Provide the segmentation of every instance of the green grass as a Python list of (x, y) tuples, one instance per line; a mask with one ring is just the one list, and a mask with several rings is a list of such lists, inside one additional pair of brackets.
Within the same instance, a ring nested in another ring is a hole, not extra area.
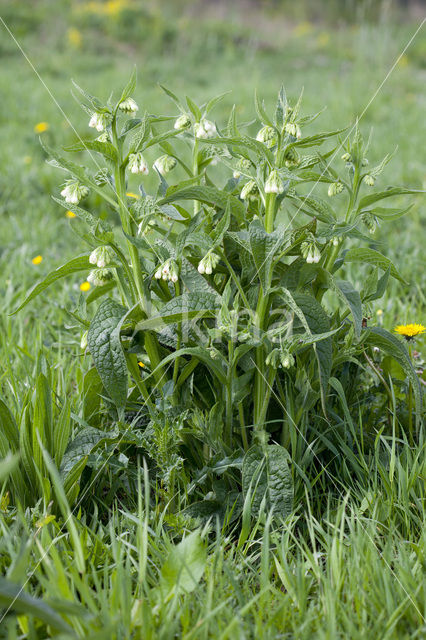
[[(149, 492), (146, 471), (129, 479), (117, 472), (118, 456), (98, 455), (84, 479), (84, 487), (68, 520), (67, 505), (58, 506), (59, 485), (52, 475), (53, 522), (37, 525), (51, 508), (41, 497), (24, 510), (4, 501), (0, 517), (0, 564), (3, 576), (37, 600), (30, 603), (19, 597), (1, 625), (0, 637), (49, 638), (57, 621), (55, 611), (70, 628), (59, 637), (122, 638), (323, 638), (425, 638), (425, 486), (426, 472), (423, 434), (414, 448), (404, 444), (402, 434), (378, 434), (373, 448), (363, 450), (362, 425), (357, 425), (358, 440), (348, 447), (350, 426), (343, 418), (333, 456), (322, 455), (327, 434), (319, 434), (304, 459), (310, 461), (305, 476), (297, 476), (295, 515), (279, 528), (264, 513), (254, 522), (247, 503), (241, 525), (210, 522), (185, 553), (175, 547), (182, 537), (200, 524), (183, 515), (172, 517), (165, 506), (160, 490)], [(87, 117), (70, 95), (71, 77), (94, 94), (107, 98), (110, 88), (123, 85), (134, 63), (138, 65), (137, 101), (151, 112), (167, 113), (170, 107), (157, 83), (200, 101), (231, 89), (216, 113), (219, 123), (235, 101), (242, 105), (239, 121), (252, 121), (254, 88), (271, 104), (281, 82), (294, 99), (305, 88), (304, 113), (328, 107), (321, 117), (321, 130), (345, 126), (361, 114), (364, 134), (372, 127), (374, 138), (372, 165), (397, 146), (399, 151), (387, 169), (385, 183), (424, 188), (425, 151), (421, 133), (424, 109), (424, 38), (419, 33), (364, 113), (366, 107), (419, 25), (413, 21), (397, 21), (383, 13), (375, 23), (299, 23), (286, 21), (285, 12), (239, 15), (200, 17), (185, 8), (180, 19), (164, 7), (110, 17), (83, 14), (66, 3), (41, 2), (36, 11), (20, 2), (3, 4), (2, 15), (54, 98), (55, 102), (1, 25), (0, 203), (0, 394), (17, 419), (41, 369), (50, 377), (52, 397), (59, 407), (69, 397), (74, 435), (81, 429), (83, 374), (91, 364), (81, 355), (79, 328), (66, 311), (80, 300), (79, 278), (54, 286), (17, 316), (9, 316), (38, 278), (79, 252), (80, 241), (74, 230), (76, 226), (51, 199), (62, 179), (58, 170), (47, 165), (33, 126), (42, 120), (50, 124), (44, 138), (52, 147), (70, 143), (87, 126)], [(377, 236), (409, 284), (394, 283), (371, 310), (371, 325), (380, 322), (389, 330), (398, 322), (421, 322), (425, 306), (424, 234), (424, 202), (418, 197), (408, 217), (381, 228)], [(71, 26), (81, 32), (81, 47), (70, 44), (67, 33)], [(0, 606), (9, 602), (1, 582)], [(43, 262), (35, 267), (30, 260), (40, 253)], [(415, 343), (418, 352), (424, 348), (425, 338)], [(354, 285), (362, 274), (352, 271)]]

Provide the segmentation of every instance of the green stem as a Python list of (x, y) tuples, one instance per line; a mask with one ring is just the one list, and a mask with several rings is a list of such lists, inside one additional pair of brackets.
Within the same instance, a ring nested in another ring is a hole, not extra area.
[[(193, 164), (192, 168), (193, 174), (194, 177), (198, 176), (199, 171), (198, 160), (198, 148), (199, 144), (197, 138), (194, 139), (193, 156)], [(194, 200), (194, 215), (197, 214), (200, 209), (200, 203), (198, 200)]]
[[(119, 204), (119, 214), (123, 230), (127, 235), (132, 235), (132, 228), (130, 216), (126, 204), (125, 167), (123, 163), (122, 152), (122, 147), (117, 135), (116, 120), (115, 115), (112, 122), (112, 129), (113, 141), (116, 147), (118, 156), (115, 172), (115, 183)], [(131, 279), (136, 288), (138, 298), (135, 302), (139, 301), (140, 306), (145, 315), (148, 316), (148, 306), (145, 291), (143, 274), (137, 248), (127, 239), (127, 245), (131, 261), (133, 278)], [(160, 360), (157, 338), (149, 332), (145, 332), (145, 348), (150, 361), (152, 370), (156, 369), (155, 379), (158, 384), (163, 378), (163, 369), (158, 367)]]
[(232, 401), (233, 391), (234, 355), (234, 346), (233, 337), (232, 335), (228, 343), (228, 373), (227, 377), (226, 400), (226, 426), (225, 441), (230, 447), (232, 443), (232, 431), (233, 423), (232, 425), (233, 412)]
[(274, 229), (275, 212), (276, 194), (268, 193), (265, 198), (265, 229), (267, 233), (272, 233)]
[[(181, 322), (177, 322), (177, 343), (176, 348), (177, 352), (181, 347), (182, 335), (182, 326)], [(173, 378), (174, 388), (176, 388), (177, 378), (178, 380), (179, 366), (179, 357), (177, 357), (174, 363)], [(178, 280), (175, 284), (175, 295), (176, 297), (180, 295), (180, 284)]]
[[(414, 446), (413, 422), (413, 391), (411, 382), (409, 379), (408, 396), (408, 424), (410, 444)], [(410, 361), (412, 358), (412, 348), (410, 343), (408, 347)]]

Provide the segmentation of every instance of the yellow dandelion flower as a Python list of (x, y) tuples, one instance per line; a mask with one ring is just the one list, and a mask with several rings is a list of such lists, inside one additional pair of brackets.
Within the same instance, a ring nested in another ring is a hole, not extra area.
[(136, 194), (132, 192), (128, 192), (127, 191), (126, 196), (136, 199), (140, 199), (140, 195)]
[(404, 337), (408, 341), (425, 332), (426, 328), (422, 324), (412, 323), (414, 324), (399, 325), (394, 328), (395, 332)]
[(70, 210), (67, 210), (65, 214), (66, 217), (70, 219), (72, 219), (76, 217), (76, 214)]
[(32, 160), (32, 157), (30, 156), (24, 156), (24, 159), (23, 157), (24, 164), (28, 164), (27, 165), (31, 164)]
[(34, 130), (35, 133), (42, 133), (48, 130), (49, 126), (47, 122), (40, 122), (35, 125)]
[(69, 44), (76, 48), (80, 48), (82, 43), (82, 37), (81, 33), (78, 29), (74, 28), (69, 28), (67, 34)]
[(43, 258), (41, 255), (38, 255), (33, 258), (32, 259), (31, 261), (33, 265), (38, 265), (42, 262)]
[(141, 361), (138, 362), (139, 367), (144, 368), (145, 366), (145, 364)]
[(82, 292), (86, 292), (90, 290), (91, 286), (89, 282), (87, 281), (83, 282), (82, 282), (79, 287)]

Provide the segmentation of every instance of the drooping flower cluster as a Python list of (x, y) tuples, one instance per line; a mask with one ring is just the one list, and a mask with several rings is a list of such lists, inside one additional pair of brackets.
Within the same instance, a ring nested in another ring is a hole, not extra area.
[(257, 197), (259, 193), (258, 187), (256, 182), (254, 181), (256, 180), (249, 180), (243, 187), (241, 191), (240, 196), (242, 200), (249, 200)]
[(301, 137), (301, 130), (299, 126), (294, 122), (287, 122), (285, 126), (285, 130), (287, 133), (295, 138), (300, 139)]
[(154, 275), (155, 279), (161, 279), (166, 281), (170, 281), (174, 283), (178, 282), (179, 276), (179, 269), (178, 265), (175, 260), (170, 258), (158, 268)]
[(174, 169), (177, 163), (175, 158), (166, 154), (161, 156), (154, 161), (153, 168), (156, 169), (163, 176)]
[(202, 117), (201, 121), (194, 124), (194, 133), (197, 138), (210, 138), (215, 136), (217, 132), (216, 127), (214, 123)]
[(138, 111), (138, 106), (136, 102), (131, 98), (130, 97), (122, 101), (119, 105), (119, 109), (128, 114), (134, 113)]
[(340, 182), (334, 182), (329, 185), (328, 192), (328, 197), (332, 197), (342, 192), (344, 187), (342, 183)]
[(79, 181), (74, 179), (70, 179), (65, 182), (65, 186), (61, 192), (61, 194), (64, 198), (67, 203), (74, 204), (79, 204), (80, 200), (87, 196), (89, 192), (89, 190), (86, 186), (82, 185)]
[(98, 131), (101, 132), (105, 130), (107, 125), (107, 118), (105, 114), (97, 112), (93, 112), (93, 113), (89, 122), (89, 127), (94, 128)]
[(265, 143), (268, 147), (272, 147), (277, 141), (276, 132), (274, 128), (270, 126), (263, 126), (259, 131), (256, 136), (256, 140)]
[(113, 261), (115, 255), (113, 249), (109, 246), (99, 246), (92, 251), (89, 257), (90, 264), (95, 265), (99, 268), (103, 269)]
[(92, 270), (87, 277), (87, 281), (95, 286), (102, 286), (106, 284), (113, 279), (113, 273), (111, 269), (105, 268), (98, 268)]
[(304, 258), (308, 264), (314, 263), (318, 263), (321, 257), (321, 254), (316, 244), (313, 235), (306, 240), (307, 241), (302, 242), (301, 247), (301, 253)]
[(203, 259), (199, 262), (198, 267), (198, 272), (201, 274), (205, 274), (210, 275), (216, 267), (220, 259), (218, 255), (211, 251), (209, 251)]
[(233, 172), (233, 177), (238, 180), (241, 176), (241, 172), (248, 172), (251, 167), (251, 161), (245, 158), (241, 158), (238, 162), (236, 167), (234, 171)]
[(134, 174), (143, 174), (148, 175), (149, 171), (148, 165), (141, 152), (136, 153), (130, 154), (128, 164), (129, 171)]
[(284, 184), (277, 170), (273, 170), (269, 175), (265, 183), (265, 193), (282, 194), (284, 191)]

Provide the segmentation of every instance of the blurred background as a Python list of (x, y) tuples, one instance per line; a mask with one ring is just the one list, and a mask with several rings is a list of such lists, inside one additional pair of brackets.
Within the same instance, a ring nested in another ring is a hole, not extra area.
[[(366, 138), (372, 132), (370, 160), (373, 164), (398, 146), (398, 152), (388, 166), (380, 185), (400, 184), (420, 189), (425, 187), (425, 134), (426, 27), (419, 28), (426, 14), (425, 2), (405, 0), (235, 0), (231, 2), (208, 0), (162, 2), (158, 0), (65, 1), (61, 0), (0, 0), (0, 50), (0, 140), (0, 260), (4, 278), (0, 290), (7, 302), (17, 298), (25, 287), (75, 253), (81, 243), (71, 230), (72, 223), (50, 198), (65, 176), (47, 164), (38, 139), (41, 134), (49, 145), (58, 147), (75, 141), (73, 127), (84, 137), (92, 132), (87, 127), (88, 118), (71, 95), (71, 78), (91, 93), (105, 99), (125, 83), (135, 63), (138, 69), (138, 85), (135, 97), (142, 110), (173, 115), (176, 111), (157, 84), (162, 83), (181, 96), (190, 95), (197, 103), (230, 90), (213, 114), (217, 122), (223, 125), (234, 101), (238, 106), (238, 121), (251, 121), (255, 116), (253, 101), (255, 88), (272, 109), (281, 83), (293, 101), (304, 87), (303, 113), (308, 114), (327, 107), (311, 130), (345, 127), (362, 114), (361, 127)], [(378, 239), (411, 285), (403, 290), (398, 288), (386, 304), (397, 307), (400, 322), (404, 321), (410, 305), (424, 303), (424, 206), (419, 196), (409, 217), (379, 230)], [(41, 253), (44, 261), (35, 268), (30, 258)]]

